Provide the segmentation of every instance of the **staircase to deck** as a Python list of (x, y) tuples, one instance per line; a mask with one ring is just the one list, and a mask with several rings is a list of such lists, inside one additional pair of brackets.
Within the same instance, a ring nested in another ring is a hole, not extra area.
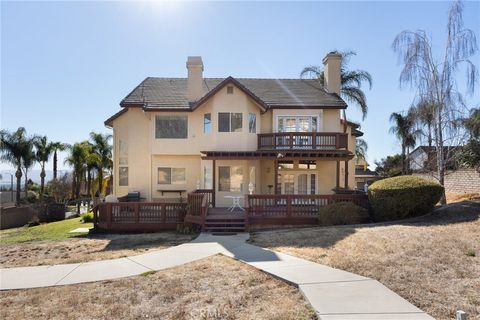
[(202, 230), (206, 232), (218, 235), (230, 235), (238, 233), (245, 232), (247, 224), (245, 212), (241, 211), (237, 211), (231, 212), (224, 208), (210, 208), (206, 217)]

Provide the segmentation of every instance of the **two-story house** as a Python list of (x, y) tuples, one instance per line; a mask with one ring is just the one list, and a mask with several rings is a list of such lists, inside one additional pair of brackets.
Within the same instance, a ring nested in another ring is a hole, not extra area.
[(149, 201), (177, 197), (197, 189), (212, 189), (214, 200), (217, 207), (230, 206), (231, 200), (228, 196), (249, 194), (332, 194), (337, 190), (355, 188), (355, 165), (353, 160), (356, 136), (361, 135), (354, 123), (342, 121), (341, 112), (348, 106), (340, 97), (340, 70), (341, 56), (331, 52), (324, 59), (326, 87), (321, 87), (317, 80), (279, 79), (203, 78), (204, 67), (201, 57), (188, 57), (187, 64), (188, 78), (165, 78), (147, 77), (120, 102), (121, 110), (104, 122), (113, 129), (114, 145), (114, 160), (113, 193), (121, 197), (131, 191), (138, 191)]

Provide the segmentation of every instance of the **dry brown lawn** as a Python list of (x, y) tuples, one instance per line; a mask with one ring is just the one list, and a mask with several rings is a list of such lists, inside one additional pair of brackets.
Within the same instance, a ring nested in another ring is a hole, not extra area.
[(480, 202), (462, 202), (436, 211), (431, 215), (395, 224), (364, 225), (336, 227), (325, 227), (256, 232), (252, 236), (252, 243), (301, 257), (320, 263), (352, 272), (378, 280), (420, 308), (438, 319), (454, 319), (454, 312), (460, 309), (466, 311), (471, 319), (480, 319)]
[(150, 250), (157, 250), (184, 243), (192, 240), (196, 236), (192, 235), (184, 235), (173, 232), (160, 232), (158, 233), (128, 234), (95, 234), (84, 237), (70, 238), (62, 240), (54, 240), (34, 241), (0, 245), (0, 267), (11, 267), (44, 265), (81, 262), (116, 258), (140, 254)]
[(221, 255), (217, 255), (186, 265), (149, 274), (117, 280), (57, 287), (0, 292), (0, 319), (138, 319), (142, 318), (161, 319), (268, 319), (276, 320), (299, 319), (315, 319), (315, 313), (296, 289), (247, 265)]

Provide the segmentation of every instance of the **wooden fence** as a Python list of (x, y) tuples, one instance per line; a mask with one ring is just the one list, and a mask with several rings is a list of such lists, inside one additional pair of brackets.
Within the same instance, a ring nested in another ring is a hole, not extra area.
[(209, 206), (208, 195), (207, 193), (194, 193), (196, 192), (188, 194), (188, 199), (187, 214), (184, 219), (184, 222), (197, 224), (199, 225), (203, 225), (205, 221), (207, 214)]
[(368, 199), (366, 195), (362, 194), (335, 194), (331, 195), (247, 195), (247, 212), (249, 224), (252, 225), (258, 224), (265, 225), (306, 225), (318, 223), (318, 210), (322, 207), (335, 202), (351, 202), (363, 207), (368, 208)]

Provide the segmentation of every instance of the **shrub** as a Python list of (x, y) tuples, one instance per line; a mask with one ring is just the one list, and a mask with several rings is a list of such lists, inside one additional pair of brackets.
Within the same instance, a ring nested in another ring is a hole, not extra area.
[(29, 203), (33, 203), (38, 201), (39, 199), (39, 194), (37, 192), (30, 190), (28, 191), (27, 192), (27, 200)]
[(89, 211), (87, 212), (86, 212), (81, 215), (81, 219), (83, 223), (93, 222), (94, 216), (93, 212)]
[(419, 177), (411, 176), (399, 176), (385, 179), (374, 182), (368, 189), (368, 195), (370, 204), (373, 210), (373, 216), (376, 221), (386, 221), (419, 216), (430, 212), (438, 202), (443, 194), (444, 190), (442, 186), (437, 183)]
[(328, 226), (329, 225), (339, 225), (358, 224), (367, 222), (369, 217), (367, 210), (350, 202), (337, 202), (328, 205), (319, 209), (319, 221), (320, 225)]

